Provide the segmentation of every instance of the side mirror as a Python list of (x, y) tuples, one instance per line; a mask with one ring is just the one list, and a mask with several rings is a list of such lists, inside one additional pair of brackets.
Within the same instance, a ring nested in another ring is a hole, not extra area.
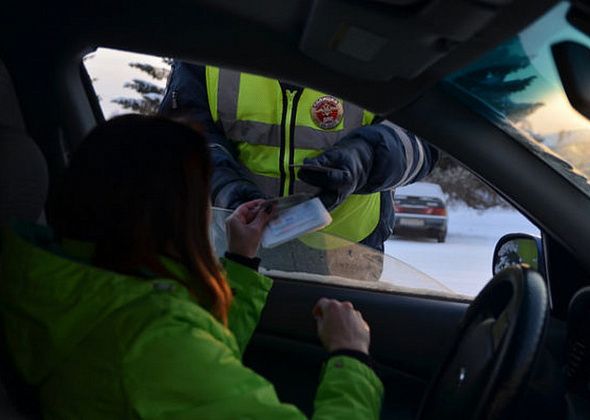
[(545, 278), (546, 276), (542, 242), (541, 238), (532, 235), (520, 233), (508, 234), (499, 239), (496, 245), (493, 256), (492, 271), (494, 275), (511, 265), (526, 264), (532, 269), (538, 272)]

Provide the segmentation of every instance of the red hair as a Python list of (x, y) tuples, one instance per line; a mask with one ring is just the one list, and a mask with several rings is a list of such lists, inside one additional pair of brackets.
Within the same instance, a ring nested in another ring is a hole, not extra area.
[(226, 325), (232, 294), (212, 249), (209, 238), (211, 164), (206, 140), (200, 132), (183, 124), (159, 117), (127, 115), (114, 118), (94, 129), (74, 154), (70, 166), (66, 171), (54, 209), (50, 215), (52, 224), (61, 237), (96, 243), (94, 262), (97, 266), (122, 273), (135, 275), (146, 270), (157, 276), (174, 277), (161, 263), (160, 256), (168, 256), (179, 261), (190, 273), (189, 279), (175, 279), (183, 282), (200, 302), (212, 312), (216, 318)]

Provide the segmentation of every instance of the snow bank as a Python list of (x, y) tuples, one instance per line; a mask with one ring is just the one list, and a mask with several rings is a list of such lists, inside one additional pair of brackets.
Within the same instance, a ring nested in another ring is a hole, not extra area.
[(474, 297), (492, 277), (492, 258), (495, 245), (499, 238), (508, 233), (528, 233), (540, 236), (539, 230), (516, 210), (501, 208), (495, 208), (479, 211), (461, 205), (448, 208), (449, 218), (447, 241), (439, 244), (431, 239), (411, 238), (395, 238), (386, 242), (385, 253), (401, 260), (424, 272), (455, 292)]

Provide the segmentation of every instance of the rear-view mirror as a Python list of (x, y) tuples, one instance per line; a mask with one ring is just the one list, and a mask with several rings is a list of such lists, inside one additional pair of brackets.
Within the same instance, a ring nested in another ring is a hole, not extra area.
[(573, 108), (590, 120), (590, 48), (576, 42), (568, 41), (564, 41), (551, 45), (552, 53), (564, 90), (569, 101)]

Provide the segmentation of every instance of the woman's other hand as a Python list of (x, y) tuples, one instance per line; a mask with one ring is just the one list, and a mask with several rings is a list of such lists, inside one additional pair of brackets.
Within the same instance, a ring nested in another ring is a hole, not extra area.
[(228, 242), (228, 252), (251, 258), (255, 258), (260, 243), (262, 234), (269, 221), (275, 217), (272, 204), (267, 203), (267, 201), (262, 199), (257, 199), (240, 205), (226, 220), (226, 230)]
[(333, 299), (321, 298), (316, 304), (312, 312), (317, 322), (318, 334), (321, 341), (325, 348), (330, 352), (338, 350), (354, 350), (369, 354), (370, 330), (368, 325), (363, 318), (360, 312), (354, 309), (353, 304), (347, 301), (343, 302)]

